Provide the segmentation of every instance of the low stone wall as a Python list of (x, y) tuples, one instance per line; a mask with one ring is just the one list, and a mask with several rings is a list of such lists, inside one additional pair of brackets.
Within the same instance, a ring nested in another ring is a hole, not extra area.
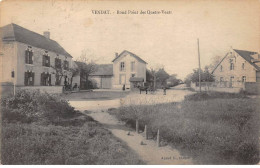
[(260, 94), (260, 82), (246, 82), (245, 85), (245, 91), (251, 94)]
[[(221, 92), (234, 93), (238, 93), (242, 90), (244, 89), (240, 87), (222, 87), (206, 86), (201, 86), (201, 91), (210, 91)], [(195, 83), (191, 83), (191, 88), (195, 90), (195, 91), (199, 91), (199, 87), (195, 85), (197, 84)]]
[(11, 95), (15, 94), (14, 93), (14, 88), (13, 83), (5, 82), (6, 83), (1, 83), (0, 90), (1, 96), (0, 97), (5, 97)]
[(21, 89), (26, 90), (38, 90), (42, 93), (46, 93), (44, 92), (55, 94), (59, 94), (63, 93), (63, 86), (19, 86), (18, 85), (17, 90)]

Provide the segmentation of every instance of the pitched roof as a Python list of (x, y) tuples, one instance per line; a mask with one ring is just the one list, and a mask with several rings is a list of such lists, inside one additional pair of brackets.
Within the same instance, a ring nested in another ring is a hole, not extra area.
[[(254, 54), (258, 52), (247, 51), (245, 50), (241, 50), (233, 49), (235, 52), (243, 58), (249, 63), (253, 66), (259, 71), (260, 71), (260, 67), (256, 65), (256, 64), (251, 61), (253, 58), (254, 57), (250, 56)], [(226, 57), (228, 54), (228, 52), (214, 69), (212, 72), (213, 73), (220, 64)]]
[(236, 52), (248, 62), (258, 70), (260, 70), (260, 67), (256, 65), (256, 64), (251, 61), (253, 59), (255, 59), (250, 55), (256, 54), (254, 53), (258, 53), (256, 52), (249, 51), (241, 50), (234, 49), (235, 53)]
[(123, 55), (125, 53), (127, 53), (134, 57), (139, 61), (144, 63), (147, 64), (147, 62), (146, 62), (138, 56), (133, 53), (126, 50), (125, 50), (119, 54), (118, 57), (117, 57), (111, 61), (113, 62)]
[(101, 64), (97, 65), (97, 71), (89, 75), (92, 76), (113, 76), (113, 64)]
[(42, 35), (35, 32), (29, 30), (13, 23), (9, 24), (0, 28), (0, 36), (3, 41), (15, 41), (27, 44), (35, 47), (40, 48), (60, 54), (65, 56), (72, 57), (68, 52), (55, 41), (51, 39), (49, 39)]

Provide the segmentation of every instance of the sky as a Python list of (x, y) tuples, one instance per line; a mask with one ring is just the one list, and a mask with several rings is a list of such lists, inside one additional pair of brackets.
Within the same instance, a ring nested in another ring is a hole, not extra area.
[[(30, 30), (41, 34), (45, 31), (50, 31), (51, 39), (55, 40), (67, 51), (73, 56), (74, 60), (80, 57), (83, 51), (86, 53), (89, 60), (93, 60), (100, 64), (112, 63), (116, 52), (121, 53), (124, 49), (132, 52), (139, 56), (148, 63), (147, 68), (154, 68), (163, 67), (170, 74), (177, 74), (179, 78), (184, 79), (187, 74), (191, 73), (193, 69), (198, 67), (198, 49), (197, 40), (199, 37), (201, 62), (202, 67), (211, 63), (213, 56), (224, 56), (231, 48), (245, 50), (260, 52), (260, 0), (250, 0), (246, 1), (238, 0), (206, 1), (208, 0), (186, 1), (181, 0), (169, 1), (95, 1), (71, 0), (46, 0), (42, 1), (26, 0), (3, 0), (0, 5), (0, 25), (3, 26), (12, 23), (17, 24)], [(117, 14), (117, 10), (154, 11), (171, 11), (171, 14)], [(110, 14), (93, 14), (91, 10), (110, 10)]]

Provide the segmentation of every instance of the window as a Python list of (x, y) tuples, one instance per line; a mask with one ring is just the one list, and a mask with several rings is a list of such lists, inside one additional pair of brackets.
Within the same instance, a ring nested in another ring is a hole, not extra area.
[(25, 52), (25, 63), (28, 64), (33, 64), (33, 53), (31, 49), (27, 49)]
[(223, 77), (220, 77), (220, 82), (223, 82)]
[(242, 76), (242, 82), (246, 82), (246, 76)]
[(50, 56), (46, 55), (43, 55), (43, 59), (42, 64), (43, 66), (50, 67)]
[(230, 63), (230, 70), (234, 70), (234, 63)]
[(64, 63), (64, 68), (65, 70), (69, 70), (69, 62), (65, 60)]
[(57, 58), (55, 58), (55, 68), (57, 68), (61, 69), (61, 59)]
[(44, 86), (51, 86), (51, 74), (47, 73), (43, 73), (45, 72), (41, 73), (41, 85)]
[(132, 74), (131, 77), (135, 77), (135, 74)]
[(25, 71), (24, 80), (24, 85), (27, 86), (33, 86), (34, 84), (34, 72), (31, 72), (27, 71), (26, 73)]
[(246, 64), (242, 63), (242, 69), (245, 69), (245, 65)]
[(223, 66), (221, 64), (220, 69), (221, 73), (223, 70)]
[(133, 60), (131, 63), (131, 70), (132, 72), (135, 71), (135, 62)]
[(120, 71), (125, 71), (125, 62), (121, 62), (120, 65)]

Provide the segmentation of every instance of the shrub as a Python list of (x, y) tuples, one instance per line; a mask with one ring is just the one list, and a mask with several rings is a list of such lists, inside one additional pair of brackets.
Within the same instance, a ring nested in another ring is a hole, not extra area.
[(66, 118), (73, 117), (76, 113), (73, 107), (70, 106), (66, 100), (62, 99), (57, 95), (53, 95), (46, 93), (41, 93), (38, 91), (33, 91), (21, 90), (17, 92), (15, 96), (6, 97), (1, 100), (2, 113), (3, 117), (3, 121), (10, 122), (16, 122), (29, 123), (41, 120), (45, 120), (49, 122), (53, 122), (57, 123), (61, 118)]
[[(259, 120), (260, 119), (258, 110), (259, 108), (258, 104), (259, 100), (247, 99), (231, 99), (232, 96), (237, 97), (237, 95), (228, 95), (228, 99), (213, 99), (205, 100), (204, 98), (210, 96), (204, 93), (199, 96), (203, 97), (202, 101), (185, 101), (181, 103), (174, 103), (151, 105), (134, 105), (121, 107), (116, 111), (109, 111), (113, 114), (116, 115), (119, 119), (128, 123), (131, 127), (135, 128), (135, 120), (138, 119), (141, 127), (147, 124), (150, 131), (150, 137), (155, 138), (157, 130), (160, 129), (160, 134), (163, 140), (167, 142), (174, 147), (179, 149), (187, 155), (193, 157), (197, 163), (202, 164), (256, 164), (259, 160), (259, 147), (258, 143), (259, 127), (260, 127)], [(219, 97), (221, 94), (215, 94), (213, 96)]]

